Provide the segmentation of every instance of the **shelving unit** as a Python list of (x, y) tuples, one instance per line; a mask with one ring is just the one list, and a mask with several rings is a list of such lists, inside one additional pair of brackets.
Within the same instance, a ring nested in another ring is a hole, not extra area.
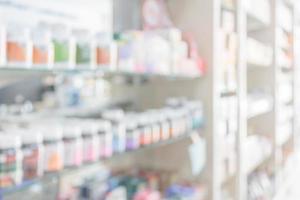
[[(140, 73), (104, 70), (107, 66), (92, 69), (80, 68), (69, 69), (47, 68), (38, 65), (34, 68), (10, 67), (0, 67), (0, 74), (4, 76), (18, 74), (60, 75), (65, 74), (92, 74), (96, 77), (107, 79), (118, 77), (127, 78), (147, 79), (147, 84), (137, 83), (129, 86), (119, 85), (114, 85), (115, 92), (122, 91), (120, 96), (128, 95), (134, 98), (141, 108), (146, 108), (159, 105), (165, 99), (172, 96), (183, 96), (203, 101), (204, 108), (205, 126), (201, 136), (206, 144), (206, 161), (204, 171), (192, 177), (208, 186), (208, 200), (255, 200), (262, 196), (268, 199), (276, 199), (283, 194), (280, 188), (285, 188), (289, 184), (290, 168), (299, 138), (297, 131), (300, 120), (297, 111), (300, 101), (296, 95), (299, 90), (299, 61), (296, 54), (300, 44), (299, 39), (300, 35), (296, 25), (300, 21), (297, 17), (296, 5), (283, 0), (192, 0), (188, 1), (176, 0), (165, 0), (175, 27), (194, 34), (201, 55), (205, 61), (207, 69), (203, 75), (192, 76), (177, 74)], [(162, 161), (171, 154), (175, 156), (174, 149), (169, 148), (170, 144), (178, 145), (178, 155), (184, 157), (182, 149), (187, 150), (190, 144), (181, 144), (180, 141), (184, 141), (191, 136), (187, 136), (152, 145), (141, 149), (144, 158), (135, 158), (135, 152), (124, 153), (111, 158), (119, 160), (129, 155), (141, 166), (154, 166), (158, 168), (167, 164)], [(256, 187), (262, 187), (263, 181), (267, 182), (268, 188), (262, 188), (262, 192), (253, 191)], [(162, 154), (156, 152), (162, 145), (165, 149)], [(149, 91), (153, 92), (153, 97), (149, 101)], [(175, 161), (171, 159), (170, 164), (176, 165)], [(18, 190), (18, 187), (8, 192)], [(182, 167), (186, 170), (185, 162)], [(280, 19), (284, 16), (289, 19)]]
[[(276, 148), (277, 160), (276, 167), (277, 183), (277, 188), (287, 183), (290, 178), (290, 170), (289, 166), (294, 162), (292, 153), (295, 151), (295, 146), (294, 137), (296, 133), (294, 117), (295, 117), (295, 90), (294, 86), (295, 86), (294, 79), (296, 71), (294, 48), (295, 42), (295, 14), (293, 5), (284, 1), (279, 1), (278, 4), (277, 15), (276, 15), (278, 22), (276, 31), (278, 31), (276, 37), (277, 41), (277, 65), (278, 71), (276, 84), (278, 88), (277, 99), (278, 112), (276, 117), (277, 121), (276, 143), (279, 146)], [(289, 116), (289, 110), (292, 110), (292, 115), (285, 120), (281, 120), (280, 117), (285, 114)], [(285, 43), (287, 45), (281, 45)], [(284, 41), (286, 42), (279, 42)], [(283, 70), (288, 69), (290, 70)]]
[[(270, 16), (269, 24), (264, 23), (264, 26), (260, 26), (254, 31), (248, 29), (248, 37), (253, 37), (260, 42), (261, 45), (268, 46), (268, 49), (265, 49), (265, 60), (267, 55), (271, 56), (268, 62), (260, 62), (263, 63), (268, 63), (267, 68), (259, 68), (257, 64), (255, 69), (248, 66), (248, 85), (248, 90), (254, 88), (260, 88), (263, 92), (267, 92), (270, 94), (265, 98), (265, 102), (262, 106), (266, 112), (259, 113), (248, 121), (248, 135), (252, 132), (262, 134), (268, 140), (271, 147), (269, 153), (256, 163), (256, 167), (249, 171), (247, 175), (249, 180), (249, 175), (256, 171), (254, 175), (255, 176), (259, 175), (258, 172), (267, 174), (264, 178), (269, 177), (269, 188), (263, 188), (264, 193), (252, 191), (252, 196), (250, 199), (254, 199), (260, 195), (267, 195), (264, 197), (268, 199), (271, 198), (276, 197), (276, 194), (269, 191), (276, 191), (284, 185), (284, 182), (278, 180), (281, 178), (279, 172), (285, 167), (277, 165), (283, 157), (277, 152), (285, 148), (294, 148), (293, 142), (289, 143), (295, 134), (294, 130), (289, 129), (283, 126), (279, 122), (279, 118), (283, 118), (288, 122), (294, 123), (292, 119), (295, 114), (291, 114), (295, 108), (288, 109), (284, 109), (287, 113), (285, 116), (280, 109), (282, 94), (279, 93), (280, 89), (280, 73), (294, 73), (289, 70), (282, 70), (282, 64), (279, 63), (280, 57), (280, 43), (284, 43), (279, 37), (279, 16), (282, 12), (279, 12), (279, 7), (282, 3), (290, 9), (287, 11), (291, 16), (294, 14), (292, 5), (288, 5), (284, 2), (273, 0), (275, 1), (265, 1), (269, 3), (269, 11), (265, 11), (267, 17), (268, 12)], [(240, 199), (247, 199), (246, 194)], [(290, 50), (292, 50), (293, 42), (291, 42)], [(250, 193), (248, 188), (248, 195), (251, 195), (251, 187), (250, 189)], [(294, 22), (292, 20), (291, 27), (294, 27)], [(259, 185), (259, 182), (257, 182), (257, 187), (264, 187)], [(252, 111), (248, 110), (249, 115)], [(290, 29), (292, 35), (293, 29)], [(269, 98), (269, 106), (267, 103)], [(247, 107), (251, 109), (251, 105)], [(257, 45), (256, 49), (259, 51)], [(262, 49), (266, 47), (261, 46)], [(252, 21), (252, 19), (247, 20)], [(296, 66), (291, 67), (295, 68)]]
[[(166, 73), (146, 72), (142, 73), (118, 70), (106, 70), (109, 66), (98, 66), (98, 68), (82, 68), (78, 67), (68, 68), (58, 68), (55, 66), (51, 67), (42, 65), (29, 67), (26, 65), (6, 65), (5, 59), (2, 59), (0, 69), (0, 77), (12, 77), (22, 75), (29, 76), (33, 75), (42, 76), (55, 76), (90, 75), (94, 78), (102, 78), (106, 80), (111, 84), (113, 101), (118, 98), (123, 97), (133, 99), (134, 103), (138, 109), (143, 110), (149, 108), (154, 108), (162, 105), (165, 100), (171, 97), (180, 97), (184, 96), (193, 99), (201, 100), (204, 95), (207, 102), (211, 102), (211, 97), (199, 91), (199, 87), (205, 87), (202, 82), (205, 82), (207, 86), (211, 87), (210, 81), (213, 79), (203, 80), (201, 75), (191, 76), (180, 73)], [(198, 135), (195, 140), (193, 133), (188, 136), (176, 138), (163, 142), (147, 146), (136, 151), (116, 155), (109, 159), (95, 163), (91, 166), (83, 166), (76, 169), (67, 169), (56, 174), (43, 177), (39, 179), (28, 182), (9, 189), (0, 191), (0, 198), (8, 198), (15, 193), (19, 195), (25, 194), (26, 190), (30, 190), (32, 187), (49, 182), (53, 179), (56, 186), (61, 187), (65, 181), (69, 184), (68, 175), (71, 174), (73, 176), (80, 175), (91, 168), (95, 167), (99, 171), (99, 165), (104, 162), (108, 163), (109, 169), (121, 168), (123, 165), (130, 168), (139, 167), (158, 169), (162, 168), (167, 164), (172, 165), (172, 169), (179, 171), (178, 174), (183, 173), (180, 171), (191, 173), (190, 159), (196, 158), (189, 158), (189, 148), (199, 140), (205, 140), (201, 138), (205, 138), (211, 143), (216, 140), (210, 139), (210, 132), (213, 128), (213, 124), (209, 120), (202, 134)], [(212, 172), (205, 174), (201, 172), (193, 175), (192, 179), (204, 183), (206, 187), (209, 187), (207, 183), (214, 184), (215, 182), (210, 180)], [(83, 113), (87, 110), (82, 111), (78, 108), (66, 113)], [(212, 110), (213, 106), (205, 106), (205, 112), (209, 114)], [(176, 157), (180, 159), (180, 163), (169, 156), (174, 154), (177, 151)], [(131, 81), (123, 81), (123, 79), (134, 79)], [(99, 110), (99, 108), (92, 108), (88, 110)], [(204, 157), (210, 158), (208, 153)], [(140, 1), (133, 2), (139, 4)], [(115, 7), (111, 6), (112, 11)], [(116, 0), (112, 3), (118, 3)], [(212, 88), (208, 91), (214, 91)], [(204, 153), (211, 151), (203, 151)], [(213, 164), (209, 166), (217, 166)], [(206, 174), (208, 176), (203, 178)]]
[[(252, 6), (247, 9), (247, 13), (255, 12), (259, 13), (255, 17), (261, 24), (253, 29), (251, 27), (251, 19), (248, 14), (246, 27), (247, 43), (247, 80), (246, 88), (248, 95), (248, 115), (253, 117), (247, 121), (248, 127), (247, 136), (244, 140), (248, 142), (250, 146), (246, 149), (247, 155), (246, 159), (251, 160), (257, 160), (250, 169), (246, 171), (245, 177), (247, 185), (247, 192), (244, 197), (245, 199), (270, 198), (269, 191), (272, 191), (273, 149), (273, 142), (272, 137), (275, 133), (273, 117), (275, 115), (275, 111), (273, 105), (275, 101), (273, 84), (275, 81), (275, 77), (273, 76), (274, 70), (272, 40), (273, 37), (272, 24), (276, 22), (272, 15), (272, 2), (267, 0), (262, 2), (262, 6), (260, 8), (260, 1), (255, 1), (251, 2)], [(255, 184), (259, 188), (261, 188), (263, 193), (255, 191)], [(264, 186), (260, 185), (260, 181), (270, 182)], [(251, 151), (255, 148), (260, 149), (258, 154)], [(251, 157), (257, 154), (257, 159)], [(254, 111), (254, 115), (250, 114)], [(265, 178), (265, 180), (260, 179)]]

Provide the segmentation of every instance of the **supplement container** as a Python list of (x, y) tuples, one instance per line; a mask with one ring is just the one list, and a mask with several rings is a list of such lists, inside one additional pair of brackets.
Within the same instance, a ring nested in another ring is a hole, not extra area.
[(192, 117), (192, 126), (193, 130), (199, 130), (203, 125), (204, 120), (203, 117), (203, 107), (201, 102), (196, 102), (196, 101), (194, 102), (190, 102), (188, 107), (189, 107), (190, 112)]
[(83, 162), (86, 163), (94, 162), (98, 160), (99, 158), (100, 146), (100, 142), (98, 132), (99, 129), (98, 126), (95, 121), (86, 121), (81, 124), (82, 132), (82, 145), (83, 149), (82, 152)]
[(166, 74), (171, 74), (171, 47), (168, 41), (159, 35), (153, 32), (148, 32), (145, 36), (144, 43), (145, 41), (145, 60), (146, 72), (150, 73), (167, 75)]
[(12, 186), (20, 183), (22, 178), (22, 153), (20, 149), (21, 147), (21, 141), (20, 136), (7, 134), (3, 133), (0, 133), (0, 184), (0, 188), (3, 188)]
[(43, 156), (44, 152), (43, 145), (43, 141), (42, 134), (33, 130), (24, 130), (22, 131), (17, 131), (16, 134), (20, 134), (22, 141), (23, 163), (22, 161), (23, 173), (23, 180), (28, 180), (33, 179), (39, 177), (43, 175)]
[(151, 139), (152, 143), (156, 143), (160, 141), (160, 128), (158, 120), (158, 116), (157, 111), (153, 110), (154, 111), (150, 111), (148, 112), (150, 127), (151, 125)]
[(167, 117), (168, 121), (170, 125), (170, 137), (177, 137), (180, 133), (180, 128), (178, 124), (178, 112), (175, 111), (177, 110), (171, 109), (166, 109)]
[(52, 39), (54, 51), (53, 60), (55, 66), (57, 67), (70, 68), (74, 68), (75, 64), (75, 43), (74, 39), (70, 33), (70, 30), (66, 27), (62, 25), (57, 25), (53, 27), (52, 35)]
[(98, 121), (96, 121), (98, 130), (99, 142), (100, 143), (99, 145), (100, 157), (103, 158), (111, 157), (113, 154), (113, 132), (112, 125), (110, 121), (100, 120)]
[(92, 46), (91, 37), (88, 31), (84, 30), (75, 30), (74, 29), (73, 34), (75, 37), (76, 42), (76, 46), (75, 51), (76, 51), (75, 55), (76, 62), (76, 66), (80, 67), (84, 67), (88, 68), (91, 67), (92, 53), (91, 55)]
[(187, 132), (192, 132), (193, 130), (193, 119), (192, 110), (190, 110), (190, 108), (188, 104), (185, 104), (183, 108), (185, 113), (186, 126)]
[(50, 125), (46, 124), (42, 127), (40, 127), (36, 130), (40, 130), (43, 135), (44, 151), (44, 165), (44, 172), (55, 172), (59, 171), (63, 169), (63, 162), (64, 158), (63, 153), (63, 147), (64, 149), (62, 138), (62, 127), (57, 125)]
[(76, 125), (71, 123), (67, 123), (67, 124), (63, 126), (63, 134), (64, 154), (64, 166), (67, 167), (73, 167), (80, 166), (82, 163), (82, 148), (83, 150), (82, 143), (82, 137), (81, 139), (82, 134), (81, 129), (80, 127)]
[(185, 110), (182, 108), (178, 109), (176, 109), (177, 117), (176, 116), (177, 120), (176, 118), (178, 129), (178, 135), (182, 135), (187, 133), (187, 122), (186, 118), (187, 119)]
[(95, 63), (94, 65), (98, 67), (102, 67), (105, 66), (109, 67), (110, 64), (112, 64), (112, 52), (116, 45), (112, 39), (112, 35), (107, 33), (99, 33), (95, 35), (93, 44), (94, 48), (94, 59), (93, 59)]
[(126, 32), (128, 33), (118, 33), (114, 35), (114, 39), (116, 40), (117, 48), (117, 62), (118, 70), (124, 72), (135, 72), (135, 67), (134, 48), (134, 41), (130, 32)]
[(132, 38), (133, 42), (133, 47), (134, 65), (134, 69), (133, 67), (134, 72), (139, 73), (145, 73), (147, 72), (145, 66), (145, 43), (144, 32), (140, 31), (130, 31), (130, 34)]
[(31, 30), (20, 27), (9, 27), (7, 30), (6, 52), (6, 58), (7, 64), (12, 65), (22, 65), (28, 67), (29, 67), (31, 63), (32, 47), (32, 43), (30, 39), (30, 31)]
[(126, 150), (134, 150), (140, 147), (139, 137), (138, 122), (136, 118), (136, 116), (127, 116), (126, 119), (125, 123), (126, 129)]
[(124, 112), (123, 110), (115, 109), (117, 110), (113, 110), (105, 111), (103, 114), (103, 118), (112, 122), (112, 126), (113, 144), (113, 151), (116, 152), (120, 153), (125, 151), (126, 149), (126, 139), (124, 121)]
[(151, 126), (150, 124), (148, 115), (145, 113), (141, 113), (138, 117), (138, 126), (140, 138), (140, 146), (143, 146), (151, 144), (152, 140), (152, 133)]
[(184, 107), (183, 108), (184, 116), (185, 116), (186, 132), (192, 132), (193, 130), (193, 123), (191, 111), (189, 110), (187, 106), (186, 106)]
[(47, 29), (43, 29), (43, 27), (38, 27), (32, 31), (32, 41), (33, 45), (32, 50), (32, 64), (38, 66), (43, 65), (44, 67), (46, 66), (49, 68), (53, 66), (53, 44), (51, 41), (51, 33)]
[(167, 119), (167, 118), (166, 114), (164, 110), (160, 110), (157, 116), (158, 124), (159, 122), (160, 132), (160, 140), (166, 140), (170, 138), (170, 125)]

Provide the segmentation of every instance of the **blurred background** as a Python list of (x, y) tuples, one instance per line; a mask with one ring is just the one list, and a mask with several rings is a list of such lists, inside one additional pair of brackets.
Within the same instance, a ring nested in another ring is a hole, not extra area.
[(300, 182), (299, 144), (300, 112), (300, 61), (300, 9), (297, 0), (161, 0), (0, 0), (0, 200), (154, 200), (300, 200), (300, 192), (296, 190)]

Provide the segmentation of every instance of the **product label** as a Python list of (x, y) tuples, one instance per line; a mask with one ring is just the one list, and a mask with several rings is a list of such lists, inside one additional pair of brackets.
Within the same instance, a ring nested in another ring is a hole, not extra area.
[(11, 186), (15, 184), (16, 183), (17, 169), (17, 160), (16, 151), (13, 149), (8, 150), (0, 151), (0, 188)]
[(55, 41), (53, 42), (54, 46), (54, 62), (57, 63), (65, 63), (69, 61), (70, 52), (69, 51), (69, 43), (67, 42), (63, 42)]
[(151, 138), (152, 140), (152, 132), (150, 127), (144, 127), (140, 129), (141, 134), (140, 137), (140, 144), (143, 145), (147, 145), (151, 143), (152, 142)]
[(79, 64), (89, 64), (91, 60), (91, 46), (88, 44), (77, 44), (76, 49), (76, 63)]
[(113, 135), (110, 133), (106, 133), (104, 139), (105, 139), (104, 142), (103, 146), (104, 148), (105, 156), (108, 157), (112, 156), (113, 152)]
[(42, 45), (38, 46), (34, 46), (33, 48), (32, 57), (32, 63), (35, 64), (47, 64), (48, 62), (48, 49), (46, 45)]
[(106, 158), (104, 157), (108, 157), (112, 156), (113, 152), (113, 135), (110, 133), (104, 133), (106, 134), (102, 134), (99, 136), (100, 146), (100, 156)]
[(33, 147), (35, 148), (24, 148), (23, 151), (23, 178), (26, 180), (38, 177), (39, 169), (39, 160), (40, 152), (38, 147)]
[(110, 51), (109, 47), (105, 48), (106, 47), (100, 48), (99, 46), (96, 50), (96, 59), (97, 65), (102, 65), (109, 64), (110, 62)]
[(126, 142), (125, 127), (121, 125), (116, 125), (116, 126), (113, 130), (113, 144), (114, 152), (118, 152), (120, 153), (125, 151), (126, 149)]
[(48, 144), (43, 148), (45, 148), (44, 155), (44, 163), (45, 171), (48, 172), (58, 171), (62, 169), (63, 165), (63, 157), (61, 149), (61, 146), (57, 144)]
[(26, 61), (26, 46), (25, 44), (16, 42), (8, 41), (7, 44), (7, 61), (10, 62), (21, 62), (25, 63)]
[(138, 130), (131, 130), (126, 132), (126, 146), (127, 150), (133, 150), (138, 148), (139, 146), (139, 137), (138, 133), (139, 134)]
[(64, 143), (64, 165), (68, 167), (73, 166), (77, 166), (81, 164), (82, 157), (81, 156), (81, 149), (79, 144), (78, 141), (74, 140), (65, 140)]
[(96, 160), (97, 159), (97, 155), (96, 151), (97, 151), (95, 147), (96, 147), (95, 143), (92, 137), (88, 138), (84, 138), (83, 141), (83, 160), (86, 162), (92, 162)]

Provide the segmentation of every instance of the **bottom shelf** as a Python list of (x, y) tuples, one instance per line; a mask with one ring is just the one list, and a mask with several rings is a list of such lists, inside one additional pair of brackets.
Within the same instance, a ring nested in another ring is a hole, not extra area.
[[(67, 168), (59, 172), (47, 173), (42, 177), (34, 179), (35, 180), (26, 181), (16, 186), (2, 189), (0, 189), (0, 199), (3, 199), (4, 197), (13, 196), (28, 190), (40, 190), (44, 188), (41, 187), (52, 183), (58, 185), (59, 178), (70, 174), (74, 174), (89, 170), (90, 171), (99, 171), (104, 164), (109, 161), (119, 159), (122, 157), (129, 156), (143, 152), (149, 150), (177, 143), (183, 140), (187, 140), (196, 135), (201, 135), (200, 131), (194, 131), (189, 134), (185, 134), (168, 140), (162, 141), (145, 146), (138, 149), (121, 153), (116, 153), (111, 157), (103, 159), (98, 162), (93, 163), (89, 164), (85, 164), (79, 167)], [(56, 193), (54, 188), (51, 189), (51, 195), (57, 195), (58, 188), (56, 188)], [(54, 197), (49, 199), (55, 199)], [(15, 197), (11, 199), (16, 199)]]

